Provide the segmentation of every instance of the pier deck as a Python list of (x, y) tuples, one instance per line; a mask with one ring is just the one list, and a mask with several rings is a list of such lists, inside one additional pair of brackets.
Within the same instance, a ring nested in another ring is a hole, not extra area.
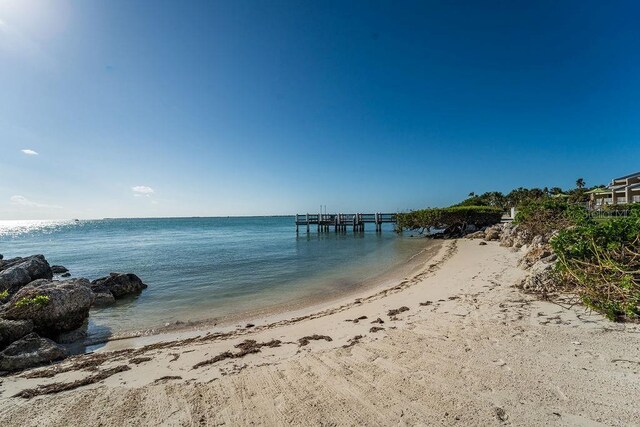
[(393, 213), (379, 213), (365, 214), (361, 213), (351, 214), (310, 214), (296, 214), (295, 218), (296, 232), (299, 232), (299, 226), (306, 226), (306, 231), (309, 232), (312, 225), (316, 225), (318, 232), (328, 231), (332, 225), (335, 231), (347, 231), (347, 227), (352, 227), (354, 232), (364, 231), (366, 223), (375, 224), (375, 229), (378, 233), (382, 231), (382, 224), (387, 223), (397, 223), (397, 214)]

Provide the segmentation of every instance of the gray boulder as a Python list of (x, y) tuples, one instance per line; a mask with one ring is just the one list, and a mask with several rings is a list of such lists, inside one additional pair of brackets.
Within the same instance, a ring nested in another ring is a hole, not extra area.
[(137, 275), (130, 273), (110, 273), (110, 275), (106, 277), (97, 279), (91, 282), (92, 287), (99, 288), (107, 288), (112, 294), (115, 299), (134, 294), (139, 294), (142, 290), (148, 288)]
[(89, 286), (94, 294), (94, 306), (104, 306), (109, 305), (115, 303), (115, 297), (106, 285), (101, 283), (97, 283), (95, 281)]
[(31, 333), (12, 344), (0, 353), (0, 371), (12, 371), (25, 369), (37, 366), (61, 359), (67, 356), (66, 350), (49, 339), (39, 337), (36, 333)]
[(0, 289), (4, 291), (14, 292), (27, 284), (32, 281), (32, 280), (26, 269), (20, 266), (16, 265), (8, 268), (0, 272)]
[(58, 265), (52, 265), (51, 268), (53, 274), (63, 274), (69, 272), (69, 271), (66, 267)]
[(32, 332), (33, 328), (33, 323), (29, 320), (9, 320), (0, 318), (0, 349), (4, 348), (13, 342)]
[(83, 340), (87, 337), (88, 325), (88, 319), (81, 327), (72, 331), (66, 332), (60, 334), (56, 337), (55, 341), (60, 344), (67, 344), (76, 343)]
[(24, 286), (33, 281), (39, 279), (52, 279), (53, 275), (51, 268), (43, 255), (34, 255), (26, 258), (15, 258), (8, 260), (2, 262), (2, 266), (0, 272), (0, 291), (7, 290), (11, 293), (14, 293)]
[(32, 283), (18, 291), (8, 303), (3, 315), (6, 319), (17, 320), (31, 320), (34, 325), (34, 330), (41, 335), (54, 338), (63, 332), (71, 331), (80, 327), (88, 317), (90, 308), (93, 302), (94, 296), (87, 279), (74, 279), (66, 281), (52, 281), (40, 280)]

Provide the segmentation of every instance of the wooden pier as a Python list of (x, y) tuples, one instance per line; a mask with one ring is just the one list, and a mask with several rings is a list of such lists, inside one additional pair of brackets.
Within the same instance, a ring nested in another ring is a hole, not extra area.
[(346, 232), (348, 227), (352, 227), (354, 232), (364, 232), (366, 223), (375, 224), (375, 228), (376, 232), (382, 232), (382, 224), (387, 223), (397, 223), (397, 214), (393, 213), (383, 213), (363, 214), (359, 213), (353, 214), (306, 214), (296, 214), (295, 218), (296, 232), (298, 234), (300, 226), (305, 226), (308, 234), (312, 225), (316, 225), (318, 233), (323, 232), (328, 232), (332, 225), (337, 233), (339, 231)]

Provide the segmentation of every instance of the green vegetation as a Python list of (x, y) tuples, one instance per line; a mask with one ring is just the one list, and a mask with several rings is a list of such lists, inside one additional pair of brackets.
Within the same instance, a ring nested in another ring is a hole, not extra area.
[(584, 206), (569, 203), (565, 200), (552, 198), (530, 201), (521, 205), (515, 221), (529, 239), (536, 235), (549, 235), (556, 232), (549, 242), (558, 259), (556, 271), (563, 287), (568, 291), (576, 293), (585, 305), (605, 315), (612, 320), (640, 320), (640, 204), (619, 206), (610, 206), (611, 210), (630, 210), (630, 217), (590, 218)]
[(526, 235), (531, 238), (537, 235), (548, 235), (557, 230), (561, 230), (574, 225), (583, 224), (588, 221), (588, 214), (584, 206), (571, 204), (564, 199), (552, 198), (547, 198), (525, 202), (520, 205), (514, 221), (521, 229), (526, 230)]
[(567, 202), (572, 203), (580, 203), (587, 202), (589, 198), (587, 192), (604, 186), (597, 186), (587, 189), (584, 179), (580, 178), (576, 180), (576, 189), (563, 190), (559, 187), (545, 188), (525, 188), (521, 187), (513, 190), (506, 194), (494, 191), (481, 194), (470, 193), (467, 199), (458, 204), (458, 206), (491, 206), (506, 209), (513, 207), (519, 207), (524, 204), (536, 201), (546, 200), (551, 198), (558, 199), (563, 199)]
[[(574, 190), (564, 191), (558, 187), (539, 189), (518, 188), (505, 195), (499, 192), (488, 192), (478, 195), (471, 192), (466, 200), (450, 208), (425, 209), (398, 215), (398, 229), (429, 231), (434, 228), (456, 227), (463, 231), (468, 224), (484, 227), (499, 222), (503, 211), (511, 207), (517, 207), (518, 211), (515, 220), (521, 237), (530, 242), (536, 235), (551, 236), (550, 244), (558, 259), (556, 266), (556, 276), (565, 290), (575, 293), (585, 305), (615, 321), (627, 320), (640, 321), (640, 203), (602, 206), (600, 210), (603, 214), (591, 218), (584, 202), (588, 200), (588, 192), (602, 187), (586, 188), (584, 179), (578, 178)], [(619, 211), (626, 211), (627, 216), (618, 216)]]
[(465, 229), (467, 225), (472, 224), (478, 227), (482, 227), (492, 225), (500, 222), (503, 210), (497, 207), (481, 206), (455, 206), (447, 208), (438, 208), (424, 209), (398, 215), (397, 227), (398, 231), (405, 229), (416, 230), (420, 230), (420, 233), (436, 228), (457, 227), (461, 229)]
[(4, 291), (0, 291), (0, 300), (3, 300), (7, 298), (9, 294), (8, 290), (2, 290)]
[(557, 270), (565, 285), (577, 294), (586, 305), (604, 314), (611, 320), (640, 320), (640, 216), (636, 207), (632, 216), (623, 218), (613, 218), (602, 221), (587, 221), (575, 226), (561, 230), (550, 242), (558, 257)]
[(46, 306), (50, 301), (50, 297), (43, 295), (38, 295), (31, 297), (24, 297), (19, 300), (15, 303), (15, 307), (19, 307), (17, 308), (28, 306)]

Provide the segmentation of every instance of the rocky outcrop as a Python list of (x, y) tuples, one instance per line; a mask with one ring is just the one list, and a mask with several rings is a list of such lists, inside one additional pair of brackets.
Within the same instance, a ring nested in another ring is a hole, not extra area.
[(44, 336), (54, 338), (63, 332), (67, 332), (81, 327), (88, 316), (94, 298), (88, 279), (74, 279), (66, 281), (52, 281), (42, 280), (33, 282), (16, 293), (8, 303), (2, 317), (12, 320), (31, 320), (34, 325), (34, 330)]
[(109, 290), (115, 299), (121, 298), (127, 296), (127, 295), (138, 294), (147, 287), (137, 275), (130, 273), (111, 273), (109, 276), (95, 280), (91, 284), (92, 288), (102, 290), (106, 288)]
[(471, 239), (482, 239), (486, 241), (499, 241), (501, 246), (512, 247), (518, 249), (526, 245), (530, 241), (527, 231), (512, 223), (502, 223), (500, 224), (496, 224), (466, 235), (465, 237)]
[(14, 342), (0, 353), (0, 371), (14, 371), (29, 368), (64, 358), (67, 354), (65, 349), (49, 339), (39, 337), (36, 333), (31, 333)]
[(29, 320), (9, 320), (0, 318), (0, 350), (5, 348), (6, 346), (32, 332), (33, 328), (33, 323)]
[(7, 260), (0, 260), (0, 291), (6, 290), (12, 294), (16, 292), (21, 288), (31, 282), (38, 279), (52, 279), (53, 275), (51, 268), (43, 255), (34, 255), (26, 258), (15, 258)]
[(53, 280), (53, 275), (65, 277), (70, 275), (68, 269), (59, 265), (50, 266), (42, 254), (23, 258), (4, 259), (0, 254), (0, 371), (9, 371), (26, 369), (66, 357), (65, 349), (57, 344), (52, 339), (60, 343), (73, 343), (86, 337), (89, 312), (91, 305), (104, 305), (114, 303), (116, 298), (139, 293), (147, 287), (137, 275), (129, 273), (114, 273), (91, 282), (87, 279)]

